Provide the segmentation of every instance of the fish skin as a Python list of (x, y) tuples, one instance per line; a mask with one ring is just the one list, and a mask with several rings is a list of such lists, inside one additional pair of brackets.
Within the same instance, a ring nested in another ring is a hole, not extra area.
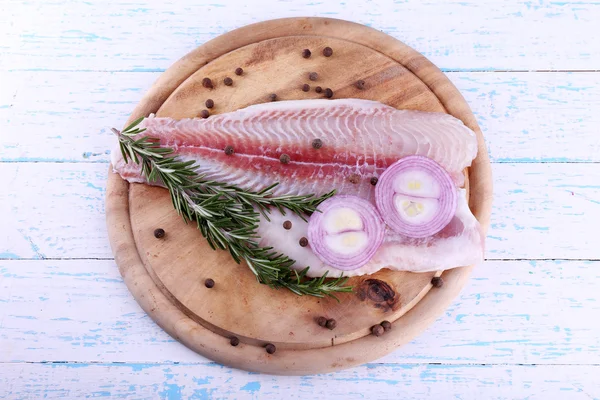
[[(357, 195), (374, 203), (375, 191), (370, 179), (378, 176), (390, 165), (407, 155), (421, 155), (431, 158), (447, 170), (458, 188), (464, 183), (463, 169), (470, 166), (477, 153), (476, 135), (459, 120), (447, 114), (396, 109), (375, 101), (353, 99), (331, 100), (294, 100), (260, 104), (205, 119), (198, 118), (178, 120), (149, 116), (139, 126), (148, 129), (140, 135), (158, 138), (161, 146), (171, 147), (181, 159), (197, 161), (199, 173), (208, 179), (230, 183), (251, 190), (259, 190), (278, 181), (274, 195), (321, 195), (335, 189), (337, 194)], [(274, 209), (268, 222), (261, 216), (258, 232), (261, 245), (270, 246), (297, 261), (295, 268), (311, 267), (307, 275), (315, 278), (329, 270), (329, 276), (353, 276), (373, 273), (383, 268), (420, 272), (438, 270), (479, 263), (483, 258), (484, 242), (479, 224), (468, 208), (464, 188), (460, 191), (456, 217), (444, 230), (424, 240), (407, 239), (387, 228), (384, 242), (369, 263), (355, 270), (342, 271), (326, 265), (307, 247), (301, 247), (298, 243), (301, 237), (306, 237), (307, 223), (289, 212), (284, 216)], [(111, 155), (113, 170), (129, 182), (147, 183), (140, 174), (140, 167), (133, 163), (125, 164), (117, 144)], [(312, 148), (312, 140), (320, 138), (324, 145), (319, 149)], [(284, 232), (282, 226), (285, 219), (292, 222), (292, 229)], [(235, 153), (229, 156), (224, 153), (224, 147), (234, 145)], [(280, 163), (281, 153), (291, 156), (289, 164)], [(349, 177), (355, 173), (360, 178), (358, 183), (351, 183)]]
[[(178, 120), (154, 117), (147, 118), (139, 126), (148, 129), (142, 134), (159, 138), (161, 146), (173, 147), (177, 155), (186, 160), (194, 159), (199, 162), (198, 172), (204, 174), (207, 179), (227, 182), (245, 188), (260, 189), (279, 181), (274, 194), (323, 194), (335, 188), (338, 194), (353, 194), (369, 200), (374, 199), (374, 188), (370, 183), (371, 177), (377, 177), (390, 165), (402, 157), (410, 155), (423, 155), (436, 161), (449, 172), (457, 186), (462, 186), (464, 179), (463, 170), (470, 165), (477, 152), (477, 141), (474, 133), (459, 120), (447, 114), (397, 109), (374, 101), (355, 99), (320, 100), (293, 100), (253, 105), (233, 112), (211, 116), (208, 120), (199, 118)], [(125, 165), (117, 148), (112, 154), (113, 167), (129, 182), (144, 182), (139, 176), (139, 168), (132, 164)], [(311, 144), (316, 137), (323, 141), (322, 149), (314, 149)], [(236, 153), (228, 157), (224, 152), (224, 147), (233, 145)], [(280, 157), (283, 153), (290, 156), (290, 164), (281, 164)], [(358, 183), (349, 182), (352, 175), (359, 176)]]

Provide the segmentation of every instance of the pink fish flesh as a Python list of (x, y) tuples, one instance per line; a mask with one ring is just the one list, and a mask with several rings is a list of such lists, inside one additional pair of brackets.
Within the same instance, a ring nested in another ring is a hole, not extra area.
[[(162, 145), (174, 148), (182, 158), (199, 160), (201, 173), (207, 178), (250, 188), (264, 187), (279, 181), (275, 194), (323, 194), (335, 188), (338, 194), (354, 194), (367, 199), (373, 199), (374, 189), (370, 182), (371, 177), (377, 177), (390, 165), (400, 158), (410, 155), (421, 155), (433, 159), (448, 171), (459, 187), (464, 183), (463, 169), (470, 165), (477, 152), (477, 141), (474, 133), (459, 120), (447, 114), (396, 109), (378, 102), (356, 99), (302, 100), (276, 102), (253, 105), (243, 109), (202, 119), (147, 118), (140, 125), (148, 130), (142, 134), (159, 138)], [(119, 152), (113, 152), (113, 164), (123, 177), (132, 182), (143, 181), (135, 164), (124, 165)], [(230, 144), (235, 148), (235, 156), (226, 155), (223, 149)], [(312, 147), (313, 139), (321, 139), (323, 146), (317, 150)], [(279, 157), (286, 153), (290, 158), (289, 164), (282, 164)], [(351, 183), (349, 177), (355, 174), (362, 179), (356, 184)]]
[[(274, 194), (311, 194), (320, 195), (335, 189), (338, 194), (353, 194), (374, 202), (374, 186), (370, 183), (371, 177), (377, 177), (392, 163), (407, 155), (421, 155), (433, 159), (448, 171), (458, 187), (464, 183), (463, 169), (470, 166), (477, 153), (477, 141), (474, 133), (459, 120), (447, 114), (397, 109), (374, 101), (354, 99), (333, 100), (300, 100), (265, 103), (203, 119), (197, 118), (180, 120), (150, 116), (139, 125), (147, 130), (141, 134), (158, 138), (162, 146), (170, 147), (184, 160), (197, 160), (198, 170), (205, 178), (228, 183), (255, 191), (279, 181)], [(360, 275), (374, 272), (382, 268), (416, 271), (436, 270), (477, 263), (483, 258), (483, 241), (478, 223), (467, 206), (465, 195), (462, 190), (456, 216), (446, 229), (426, 240), (417, 241), (404, 238), (388, 229), (385, 241), (368, 265), (352, 271), (345, 271), (344, 275)], [(296, 260), (298, 269), (310, 264), (309, 276), (321, 276), (327, 269), (332, 277), (342, 272), (320, 262), (310, 249), (298, 246), (299, 238), (306, 235), (306, 223), (288, 213), (285, 217), (274, 211), (270, 223), (262, 219), (259, 228), (262, 244), (271, 246)], [(138, 165), (124, 162), (117, 146), (112, 154), (113, 170), (130, 182), (145, 183)], [(285, 219), (292, 220), (294, 228), (286, 233), (279, 229)], [(230, 145), (235, 149), (234, 155), (225, 155), (224, 148)], [(322, 147), (316, 150), (312, 144), (314, 139), (322, 140)], [(286, 165), (279, 160), (284, 153), (291, 159)]]

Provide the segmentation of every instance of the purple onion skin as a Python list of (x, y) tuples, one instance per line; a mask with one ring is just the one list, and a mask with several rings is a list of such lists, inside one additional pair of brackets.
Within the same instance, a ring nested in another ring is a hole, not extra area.
[[(373, 256), (383, 241), (385, 231), (385, 227), (384, 223), (376, 209), (370, 202), (359, 197), (350, 195), (339, 195), (331, 198), (322, 203), (318, 208), (321, 212), (317, 212), (313, 213), (309, 221), (308, 232), (308, 238), (312, 251), (326, 264), (332, 267), (342, 270), (353, 270), (359, 268), (367, 263)], [(355, 256), (351, 257), (341, 257), (332, 253), (325, 245), (325, 230), (322, 224), (325, 213), (333, 208), (338, 206), (354, 208), (362, 217), (364, 229), (369, 238), (369, 243), (366, 249)]]
[[(458, 194), (457, 189), (450, 176), (438, 163), (426, 157), (420, 156), (410, 156), (401, 159), (390, 166), (381, 174), (377, 183), (375, 197), (378, 210), (387, 225), (396, 232), (405, 236), (413, 238), (422, 238), (431, 236), (442, 230), (452, 219), (456, 211)], [(394, 192), (393, 185), (397, 175), (408, 169), (416, 169), (427, 172), (436, 178), (440, 185), (441, 193), (439, 200), (439, 209), (436, 218), (422, 225), (411, 225), (404, 221), (398, 214), (394, 205)]]

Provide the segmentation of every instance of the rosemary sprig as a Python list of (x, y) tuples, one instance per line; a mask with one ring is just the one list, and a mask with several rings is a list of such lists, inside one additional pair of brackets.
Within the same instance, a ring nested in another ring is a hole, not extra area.
[(344, 286), (348, 278), (340, 277), (326, 281), (327, 273), (318, 278), (307, 278), (308, 267), (299, 272), (291, 268), (295, 261), (269, 247), (258, 246), (257, 230), (259, 221), (257, 210), (267, 219), (271, 207), (275, 207), (283, 214), (288, 210), (304, 219), (306, 215), (316, 211), (319, 204), (335, 194), (335, 190), (317, 198), (312, 195), (300, 196), (272, 196), (276, 183), (256, 192), (242, 189), (236, 186), (210, 180), (204, 180), (202, 176), (197, 174), (195, 161), (183, 161), (172, 155), (173, 149), (160, 146), (158, 139), (146, 136), (135, 137), (146, 129), (137, 127), (144, 117), (135, 121), (121, 132), (113, 128), (113, 132), (117, 135), (121, 151), (125, 162), (134, 162), (141, 165), (141, 172), (149, 182), (155, 182), (163, 185), (168, 189), (175, 209), (186, 222), (195, 221), (200, 232), (207, 240), (212, 249), (228, 250), (234, 260), (238, 263), (245, 261), (260, 283), (265, 284), (273, 288), (285, 288), (298, 295), (309, 295), (319, 297), (329, 296), (337, 299), (334, 294), (341, 292), (350, 292), (352, 287)]

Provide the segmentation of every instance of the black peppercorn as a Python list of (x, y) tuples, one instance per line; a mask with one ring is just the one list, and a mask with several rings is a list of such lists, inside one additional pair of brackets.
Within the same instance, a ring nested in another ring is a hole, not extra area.
[(210, 109), (212, 109), (214, 106), (214, 101), (211, 99), (207, 99), (205, 102), (205, 106)]
[(378, 178), (376, 177), (372, 177), (370, 180), (371, 185), (375, 186), (378, 182)]
[(310, 72), (308, 76), (310, 81), (316, 81), (318, 78), (318, 74), (315, 72)]
[(205, 286), (208, 288), (213, 288), (215, 284), (215, 281), (213, 279), (209, 278), (205, 280)]
[(292, 228), (292, 222), (288, 220), (286, 220), (285, 222), (284, 220), (283, 227), (284, 229), (288, 230)]
[(331, 330), (333, 330), (337, 325), (337, 323), (335, 319), (328, 319), (326, 323), (326, 327)]
[(326, 57), (330, 57), (333, 53), (333, 51), (331, 47), (325, 47), (323, 50), (323, 55)]
[(358, 174), (354, 173), (350, 175), (349, 178), (348, 178), (351, 183), (356, 184), (360, 182), (360, 176)]
[(240, 342), (239, 338), (235, 337), (232, 337), (230, 340), (231, 347), (232, 346), (238, 346)]
[(303, 84), (302, 89), (304, 92), (308, 92), (310, 90), (310, 86), (307, 84)]
[(392, 325), (389, 321), (385, 320), (381, 322), (381, 326), (383, 327), (385, 331), (388, 331), (392, 329)]
[(322, 146), (323, 145), (322, 140), (317, 138), (312, 141), (312, 147), (315, 149), (320, 149)]
[(234, 154), (234, 147), (230, 145), (229, 145), (225, 147), (224, 151), (226, 155), (230, 155)]
[(299, 241), (300, 246), (302, 247), (306, 247), (308, 244), (308, 239), (306, 237), (302, 237)]
[(274, 354), (276, 350), (276, 346), (270, 343), (265, 346), (265, 348), (267, 353), (270, 354)]
[(233, 82), (232, 78), (228, 77), (227, 76), (224, 80), (224, 84), (227, 86), (231, 86), (233, 83)]
[(330, 98), (332, 98), (334, 93), (333, 93), (332, 89), (328, 88), (326, 88), (325, 91), (325, 97)]
[(317, 324), (322, 327), (325, 327), (327, 323), (327, 318), (321, 316), (317, 318)]
[(438, 288), (442, 287), (444, 283), (442, 278), (440, 277), (434, 277), (433, 279), (432, 277), (431, 284), (434, 286), (432, 287)]
[(164, 229), (160, 228), (154, 230), (154, 234), (155, 238), (163, 238), (165, 236), (165, 232)]
[(363, 80), (359, 80), (356, 82), (356, 86), (359, 90), (363, 90), (365, 87), (365, 81)]
[(269, 97), (270, 101), (275, 101), (277, 99), (277, 95), (274, 93), (270, 94)]
[(308, 49), (304, 49), (302, 52), (302, 57), (305, 58), (309, 58), (311, 55), (311, 51)]
[(202, 83), (203, 87), (212, 89), (214, 87), (212, 82), (210, 78), (206, 77), (204, 79), (203, 77)]
[(280, 157), (280, 162), (283, 164), (289, 164), (290, 160), (290, 156), (286, 154), (282, 154)]
[(207, 111), (206, 109), (201, 111), (200, 116), (205, 119), (209, 117), (210, 114), (208, 110)]
[(371, 329), (372, 334), (379, 337), (379, 336), (383, 335), (384, 331), (384, 327), (381, 325), (374, 325)]
[(236, 67), (235, 74), (239, 76), (243, 74), (243, 69), (240, 67), (238, 67), (237, 69)]
[(315, 89), (316, 94), (317, 93), (320, 93), (324, 90), (319, 86), (318, 85)]

